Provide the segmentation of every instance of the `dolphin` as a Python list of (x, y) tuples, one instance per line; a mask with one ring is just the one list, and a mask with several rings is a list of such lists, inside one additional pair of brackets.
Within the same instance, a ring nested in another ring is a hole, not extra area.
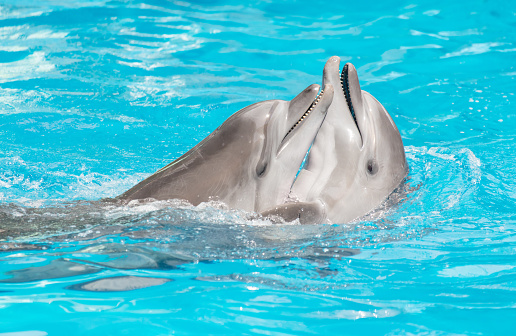
[(335, 89), (332, 102), (322, 125), (309, 152), (307, 160), (291, 188), (290, 201), (285, 204), (263, 212), (265, 216), (278, 215), (288, 221), (299, 219), (301, 223), (346, 223), (361, 217), (380, 205), (401, 183), (409, 173), (401, 136), (393, 120), (381, 103), (368, 92), (361, 90), (356, 69), (351, 63), (346, 63), (339, 77), (340, 57), (333, 56), (327, 62), (323, 71), (323, 85), (331, 84)]
[(189, 151), (118, 197), (122, 201), (151, 198), (156, 200), (183, 199), (194, 205), (210, 201), (221, 201), (229, 207), (249, 211), (262, 212), (286, 201), (297, 173), (325, 117), (329, 106), (333, 98), (333, 86), (328, 83), (320, 93), (320, 85), (312, 84), (290, 101), (274, 100), (259, 102), (244, 108), (229, 117), (222, 125)]

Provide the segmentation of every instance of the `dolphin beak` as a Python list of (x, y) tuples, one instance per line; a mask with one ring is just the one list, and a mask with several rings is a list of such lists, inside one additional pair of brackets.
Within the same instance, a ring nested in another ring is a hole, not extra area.
[(363, 107), (362, 94), (359, 82), (356, 68), (350, 63), (346, 63), (342, 71), (340, 79), (342, 89), (344, 93), (349, 110), (354, 120), (359, 132), (364, 123), (358, 120), (363, 118)]
[[(333, 99), (333, 85), (327, 84), (318, 96), (317, 93), (318, 85), (312, 85), (306, 89), (299, 95), (291, 101), (291, 106), (289, 108), (289, 115), (287, 119), (291, 121), (287, 125), (293, 124), (287, 133), (278, 149), (277, 153), (278, 157), (282, 151), (291, 143), (295, 143), (298, 148), (306, 148), (305, 153), (307, 152), (325, 118), (327, 110)], [(292, 118), (293, 115), (298, 116), (298, 121)], [(308, 98), (312, 98), (311, 102)]]
[(363, 146), (363, 140), (361, 130), (362, 126), (366, 125), (362, 100), (361, 95), (361, 90), (356, 69), (351, 63), (347, 63), (341, 72), (339, 71), (340, 61), (339, 57), (333, 55), (326, 63), (323, 70), (323, 84), (329, 83), (333, 85), (335, 89), (335, 93), (334, 98), (328, 113), (328, 122), (335, 124), (339, 124), (342, 129), (345, 129), (356, 138), (359, 146)]
[(291, 100), (288, 111), (287, 118), (287, 124), (291, 129), (296, 124), (309, 109), (317, 97), (320, 89), (320, 86), (316, 84), (312, 84), (305, 89), (293, 99)]

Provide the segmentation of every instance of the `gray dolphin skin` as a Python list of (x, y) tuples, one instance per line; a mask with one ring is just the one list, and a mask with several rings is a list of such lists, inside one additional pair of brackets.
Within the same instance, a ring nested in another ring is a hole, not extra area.
[(313, 84), (304, 90), (291, 101), (275, 100), (264, 101), (246, 107), (232, 115), (218, 128), (206, 138), (182, 156), (121, 195), (117, 198), (126, 201), (151, 198), (157, 200), (176, 199), (183, 199), (194, 205), (209, 201), (220, 201), (230, 207), (250, 211), (262, 212), (286, 201), (297, 173), (326, 115), (327, 110), (333, 98), (333, 88), (331, 84), (325, 85), (319, 96), (320, 85)]
[(364, 215), (380, 205), (400, 184), (407, 175), (408, 171), (402, 139), (394, 122), (383, 106), (369, 93), (361, 90), (356, 69), (351, 63), (347, 63), (339, 77), (339, 57), (334, 56), (327, 61), (323, 73), (323, 84), (331, 84), (335, 89), (333, 100), (328, 110), (327, 115), (311, 148), (307, 161), (292, 187), (290, 198), (295, 202), (276, 207), (263, 215), (278, 215), (289, 221), (298, 218), (303, 223), (347, 223)]

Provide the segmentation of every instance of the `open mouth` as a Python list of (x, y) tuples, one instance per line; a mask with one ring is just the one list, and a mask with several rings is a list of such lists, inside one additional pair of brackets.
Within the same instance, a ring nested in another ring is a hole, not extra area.
[(298, 120), (290, 129), (285, 136), (283, 140), (285, 140), (290, 133), (298, 126), (302, 123), (307, 116), (313, 111), (318, 103), (322, 97), (324, 93), (324, 89), (321, 90), (321, 91), (311, 104), (307, 110)]
[(345, 64), (340, 77), (341, 85), (342, 89), (344, 93), (347, 104), (359, 132), (360, 132), (354, 109), (351, 98), (349, 81), (349, 77), (348, 70), (349, 64)]

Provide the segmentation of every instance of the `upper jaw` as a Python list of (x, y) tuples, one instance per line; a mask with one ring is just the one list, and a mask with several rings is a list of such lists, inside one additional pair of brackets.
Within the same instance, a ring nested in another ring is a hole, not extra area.
[(285, 134), (282, 140), (282, 143), (287, 142), (300, 127), (299, 127), (312, 112), (316, 104), (313, 104), (321, 98), (320, 89), (320, 85), (312, 84), (304, 90), (293, 99), (289, 103), (287, 114)]
[(287, 114), (287, 126), (286, 133), (288, 133), (297, 123), (305, 112), (309, 110), (314, 100), (316, 99), (321, 88), (321, 86), (317, 84), (312, 84), (305, 89), (290, 101), (289, 104)]
[(341, 73), (339, 70), (340, 62), (340, 57), (334, 56), (327, 61), (323, 71), (323, 84), (330, 83), (335, 87), (334, 100), (331, 107), (338, 116), (337, 118), (346, 124), (350, 124), (356, 126), (354, 127), (360, 134), (360, 113), (363, 108), (361, 90), (356, 69), (351, 63), (346, 63)]
[(360, 128), (357, 113), (360, 113), (363, 107), (362, 104), (362, 95), (360, 85), (358, 79), (356, 68), (350, 63), (346, 63), (342, 71), (341, 76), (341, 86), (344, 93), (349, 110), (360, 133)]
[(325, 117), (328, 107), (331, 103), (333, 96), (333, 89), (332, 85), (325, 85), (323, 89), (319, 92), (320, 86), (315, 84), (310, 86), (297, 96), (290, 102), (287, 117), (287, 125), (289, 128), (286, 132), (277, 151), (278, 156), (290, 142), (295, 141), (300, 145), (306, 143), (306, 147), (305, 155), (308, 150), (311, 143), (315, 137)]

